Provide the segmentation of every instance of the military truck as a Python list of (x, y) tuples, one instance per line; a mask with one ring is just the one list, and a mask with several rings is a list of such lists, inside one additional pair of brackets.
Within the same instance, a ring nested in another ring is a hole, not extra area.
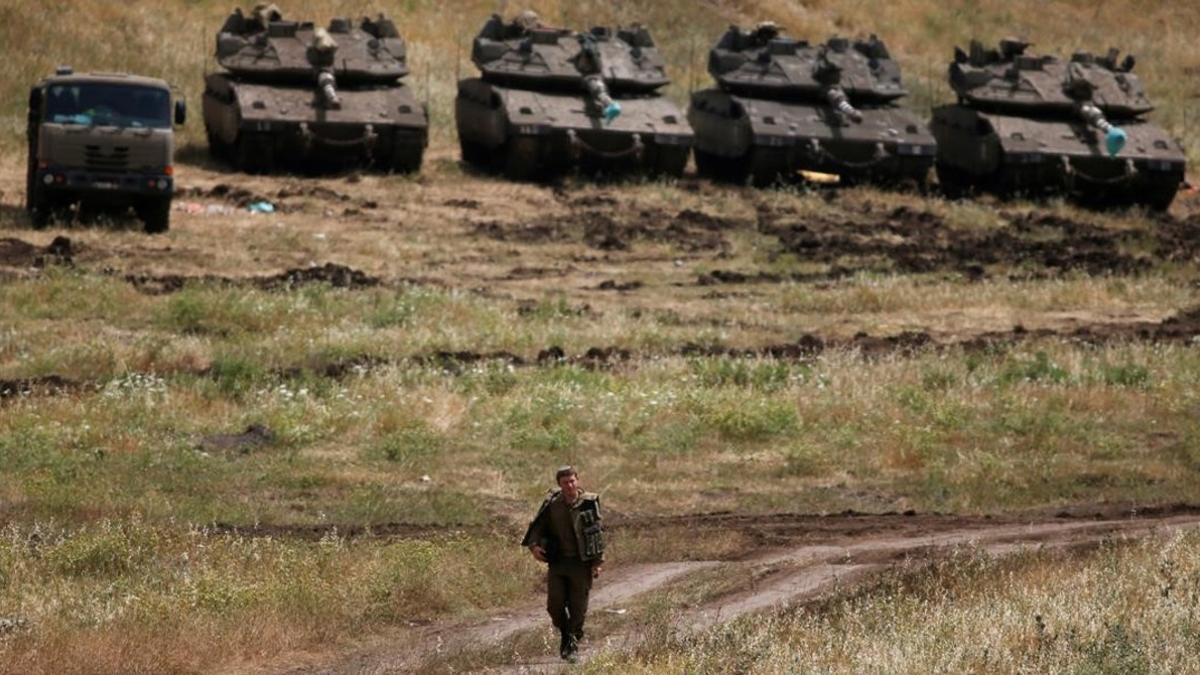
[(637, 25), (626, 28), (597, 27), (583, 33), (544, 26), (534, 14), (528, 12), (507, 23), (498, 14), (491, 17), (474, 41), (472, 57), (483, 77), (461, 80), (456, 101), (456, 121), (464, 161), (480, 167), (501, 170), (512, 179), (534, 179), (562, 173), (573, 168), (619, 172), (632, 170), (667, 176), (681, 176), (689, 160), (693, 134), (681, 110), (659, 91), (669, 83), (662, 58), (648, 29)]
[(973, 41), (968, 52), (958, 48), (948, 74), (959, 103), (935, 108), (931, 128), (939, 143), (937, 171), (943, 190), (953, 196), (974, 190), (1035, 196), (1058, 192), (1096, 205), (1141, 205), (1157, 210), (1167, 210), (1185, 177), (1186, 159), (1182, 146), (1164, 130), (1144, 119), (1153, 108), (1134, 69), (1135, 60), (1112, 49), (1102, 56), (1079, 52), (1068, 59), (1030, 53), (1026, 42), (1006, 38), (993, 50)]
[(312, 23), (286, 20), (274, 5), (256, 7), (248, 16), (237, 8), (217, 33), (216, 60), (223, 70), (207, 75), (203, 106), (210, 153), (249, 173), (268, 173), (285, 164), (323, 170), (359, 165), (401, 172), (419, 171), (428, 142), (428, 112), (402, 80), (409, 74), (406, 44), (393, 22), (384, 15), (355, 24), (344, 18), (334, 18), (325, 29)]
[(837, 176), (843, 182), (869, 181), (882, 183), (913, 182), (925, 185), (936, 154), (936, 142), (920, 119), (897, 102), (906, 95), (899, 66), (878, 37), (856, 41), (835, 37), (820, 45), (785, 36), (778, 26), (767, 21), (750, 30), (732, 26), (709, 53), (709, 72), (720, 86), (694, 93), (688, 117), (696, 133), (695, 157), (701, 175), (760, 186), (795, 177), (803, 171)]
[(145, 232), (158, 233), (168, 230), (174, 185), (173, 126), (185, 123), (186, 107), (182, 100), (174, 99), (169, 85), (162, 80), (125, 74), (75, 73), (68, 67), (61, 67), (56, 74), (37, 83), (30, 91), (27, 118), (27, 165), (26, 208), (35, 227), (45, 227), (54, 212), (63, 211), (74, 204), (112, 208), (133, 207), (144, 223)]

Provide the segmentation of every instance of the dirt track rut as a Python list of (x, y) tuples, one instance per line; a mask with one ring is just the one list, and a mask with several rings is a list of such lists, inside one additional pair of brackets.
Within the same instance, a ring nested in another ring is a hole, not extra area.
[[(600, 583), (593, 595), (592, 609), (596, 612), (637, 601), (700, 572), (722, 569), (721, 575), (738, 581), (734, 590), (692, 607), (679, 608), (677, 623), (682, 630), (702, 630), (752, 613), (774, 610), (827, 598), (862, 584), (887, 571), (917, 568), (964, 553), (1002, 556), (1032, 550), (1091, 548), (1109, 540), (1120, 541), (1200, 527), (1200, 513), (1192, 509), (1169, 509), (1164, 512), (1137, 517), (1092, 519), (1058, 518), (1026, 521), (1002, 520), (992, 523), (979, 519), (938, 516), (830, 516), (813, 539), (801, 545), (767, 548), (737, 562), (693, 561), (634, 565), (621, 568)], [(520, 634), (549, 629), (541, 604), (532, 600), (527, 605), (473, 624), (449, 623), (425, 627), (367, 645), (354, 652), (260, 672), (315, 673), (385, 673), (426, 671), (431, 661), (501, 646)], [(550, 657), (526, 662), (486, 664), (483, 668), (509, 672), (557, 672), (562, 665)], [(588, 652), (605, 648), (628, 648), (640, 640), (633, 626), (595, 639)], [(766, 516), (772, 526), (787, 525), (777, 516)], [(811, 516), (796, 519), (813, 523)], [(838, 520), (846, 521), (846, 527), (837, 527)]]

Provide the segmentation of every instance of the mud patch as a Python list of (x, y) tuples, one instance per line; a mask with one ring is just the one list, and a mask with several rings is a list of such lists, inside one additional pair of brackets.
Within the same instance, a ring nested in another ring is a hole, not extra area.
[(628, 292), (634, 291), (644, 287), (644, 283), (640, 281), (636, 280), (625, 282), (619, 282), (615, 280), (605, 280), (595, 287), (595, 290), (605, 291)]
[(271, 277), (262, 277), (255, 280), (254, 284), (266, 290), (274, 290), (282, 288), (289, 288), (318, 283), (327, 284), (335, 288), (356, 289), (375, 287), (382, 284), (381, 279), (349, 267), (333, 263), (327, 263), (320, 266), (292, 269)]
[(64, 266), (70, 266), (74, 265), (75, 246), (70, 238), (63, 236), (57, 236), (49, 246), (42, 248), (19, 239), (11, 238), (0, 239), (0, 266), (19, 268), (42, 268), (55, 265)]
[(566, 215), (557, 215), (524, 222), (507, 222), (492, 220), (475, 225), (475, 234), (500, 241), (526, 243), (575, 242), (603, 251), (620, 252), (633, 250), (638, 243), (645, 242), (671, 245), (684, 251), (695, 253), (705, 252), (726, 254), (731, 246), (722, 232), (747, 224), (691, 210), (672, 213), (657, 209), (644, 209), (631, 214), (615, 209), (599, 209), (592, 207), (598, 197), (587, 199), (588, 208), (577, 209)]
[(245, 455), (274, 443), (277, 436), (269, 429), (263, 425), (255, 424), (250, 426), (240, 434), (220, 434), (207, 436), (199, 440), (196, 447), (202, 451), (217, 454), (238, 454)]
[(242, 278), (207, 275), (200, 276), (128, 274), (123, 279), (139, 291), (148, 295), (166, 295), (181, 291), (189, 284), (206, 284), (222, 286), (246, 286), (268, 291), (288, 290), (312, 284), (327, 284), (335, 288), (353, 289), (373, 288), (384, 284), (383, 280), (356, 269), (334, 263), (304, 268), (295, 268), (271, 276)]
[(726, 228), (720, 219), (691, 211), (684, 211), (673, 216), (660, 210), (644, 210), (628, 221), (621, 221), (603, 212), (590, 211), (577, 216), (583, 225), (583, 241), (591, 247), (607, 251), (630, 251), (637, 241), (644, 241), (668, 244), (690, 253), (707, 252), (727, 253), (730, 247), (721, 231)]
[(780, 253), (789, 253), (804, 261), (818, 262), (836, 266), (829, 276), (846, 276), (846, 270), (881, 273), (912, 273), (957, 272), (970, 279), (981, 279), (1001, 270), (1012, 275), (1014, 269), (1046, 270), (1053, 274), (1080, 272), (1092, 275), (1131, 275), (1145, 272), (1161, 261), (1195, 260), (1200, 244), (1196, 240), (1196, 228), (1185, 221), (1161, 218), (1152, 222), (1152, 227), (1144, 231), (1117, 231), (1100, 225), (1042, 212), (1001, 213), (1005, 225), (986, 232), (965, 232), (951, 227), (936, 213), (902, 207), (878, 214), (868, 203), (858, 215), (840, 218), (822, 216), (796, 221), (792, 213), (759, 209), (759, 230), (780, 240)]
[(551, 221), (522, 224), (505, 223), (498, 221), (487, 221), (476, 224), (475, 231), (477, 235), (505, 242), (530, 243), (543, 243), (565, 241), (571, 238), (567, 232), (563, 223), (558, 221)]
[(50, 396), (66, 394), (83, 390), (87, 385), (55, 375), (41, 377), (7, 380), (0, 380), (0, 401), (33, 396)]
[[(275, 199), (268, 195), (255, 192), (246, 188), (223, 183), (219, 183), (210, 188), (193, 187), (180, 189), (176, 193), (176, 198), (203, 199), (210, 199), (225, 202), (243, 209), (247, 208), (252, 204), (260, 202), (268, 202), (274, 204)], [(276, 211), (285, 211), (276, 204)]]

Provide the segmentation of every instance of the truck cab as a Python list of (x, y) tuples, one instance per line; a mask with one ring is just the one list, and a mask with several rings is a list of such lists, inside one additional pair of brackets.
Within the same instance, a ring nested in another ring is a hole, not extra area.
[(61, 67), (56, 74), (36, 84), (30, 91), (27, 122), (28, 152), (26, 206), (35, 227), (45, 227), (53, 212), (77, 203), (114, 208), (134, 208), (149, 234), (168, 230), (174, 183), (174, 126), (184, 124), (187, 108), (182, 100), (176, 100), (169, 85), (162, 80), (123, 74), (78, 74)]

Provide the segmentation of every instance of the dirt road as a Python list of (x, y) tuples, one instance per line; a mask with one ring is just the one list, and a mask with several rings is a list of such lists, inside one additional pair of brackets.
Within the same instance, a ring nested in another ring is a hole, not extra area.
[[(979, 554), (1003, 556), (1025, 551), (1087, 549), (1109, 541), (1117, 542), (1200, 527), (1200, 509), (1178, 507), (1140, 514), (1111, 511), (1100, 516), (972, 517), (933, 515), (745, 516), (696, 516), (694, 528), (746, 528), (775, 534), (767, 539), (791, 544), (765, 546), (739, 561), (685, 561), (632, 565), (618, 569), (598, 586), (593, 596), (592, 613), (604, 617), (599, 635), (593, 635), (584, 655), (607, 648), (628, 649), (640, 640), (636, 623), (638, 603), (687, 584), (703, 598), (694, 604), (674, 608), (676, 626), (683, 630), (701, 630), (756, 612), (766, 612), (823, 599), (856, 588), (889, 571), (914, 569), (961, 555)], [(539, 599), (531, 598), (528, 604), (472, 623), (447, 623), (415, 628), (375, 640), (345, 654), (284, 658), (271, 667), (251, 672), (282, 672), (294, 674), (424, 672), (451, 659), (455, 667), (506, 672), (556, 672), (562, 665), (550, 656), (515, 661), (503, 647), (523, 637), (533, 640), (550, 629)], [(688, 522), (685, 518), (651, 520), (644, 527), (674, 526)]]

